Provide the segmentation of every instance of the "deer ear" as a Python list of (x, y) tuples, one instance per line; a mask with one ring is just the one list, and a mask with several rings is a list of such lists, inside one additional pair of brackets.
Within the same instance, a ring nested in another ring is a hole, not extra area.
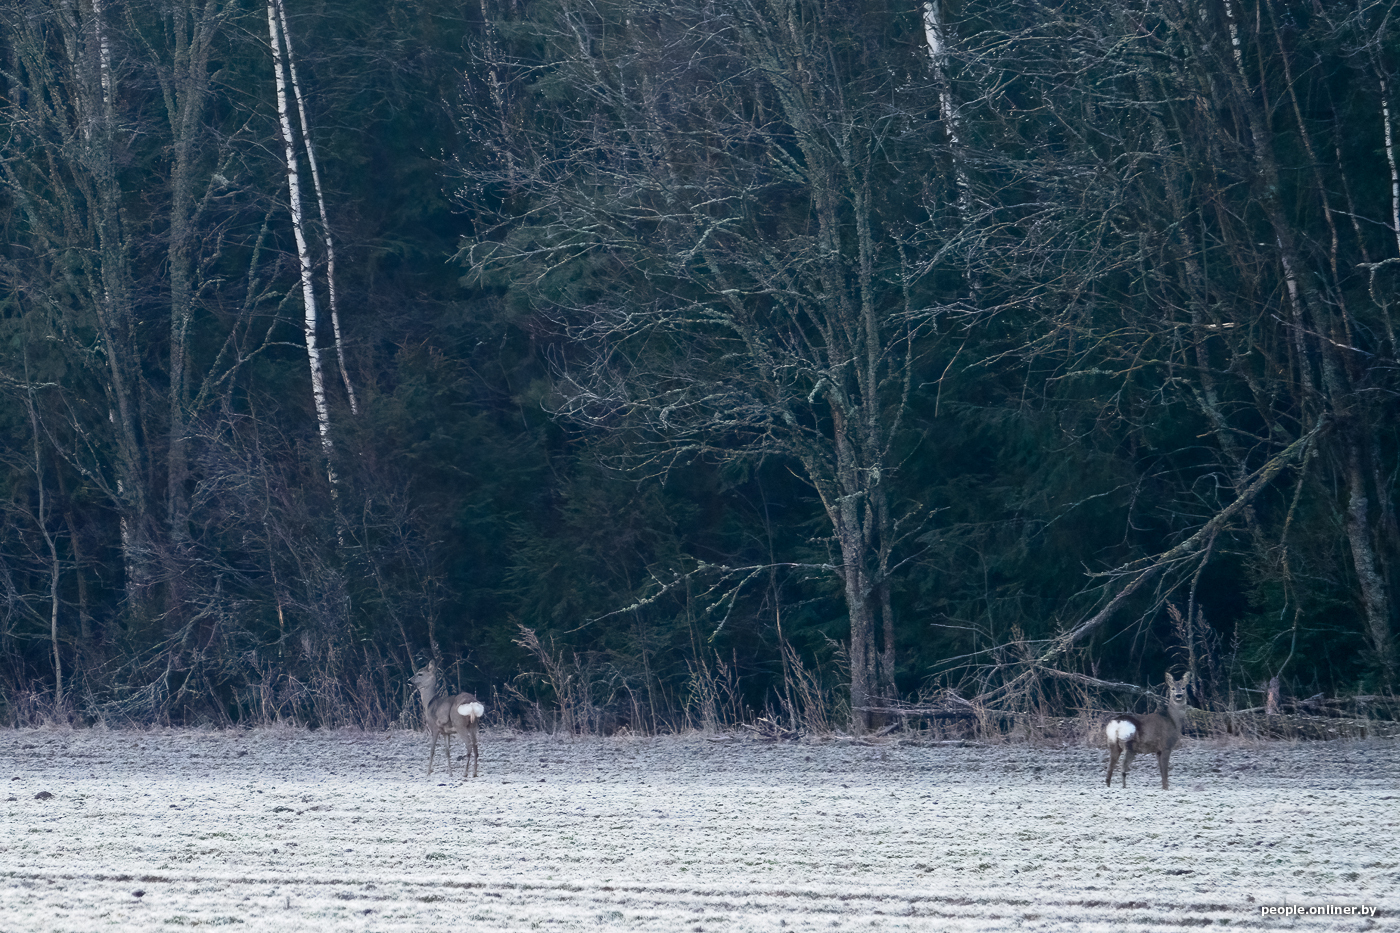
[(1193, 682), (1193, 674), (1189, 671), (1183, 675), (1182, 680), (1182, 684), (1189, 684)]

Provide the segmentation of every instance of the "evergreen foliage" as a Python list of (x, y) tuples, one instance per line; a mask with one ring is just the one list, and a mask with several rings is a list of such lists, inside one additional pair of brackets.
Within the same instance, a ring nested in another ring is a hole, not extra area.
[[(1396, 20), (1392, 3), (1132, 0), (1127, 5), (803, 0), (437, 0), (285, 6), (328, 204), (353, 414), (338, 371), (327, 379), (337, 484), (329, 482), (312, 399), (265, 4), (0, 2), (0, 716), (9, 721), (396, 723), (414, 715), (406, 678), (429, 659), (498, 714), (547, 728), (663, 730), (755, 720), (876, 729), (885, 705), (953, 687), (995, 706), (1071, 703), (1057, 671), (1144, 685), (1168, 668), (1193, 672), (1200, 706), (1241, 705), (1275, 675), (1297, 695), (1393, 692), (1400, 676), (1396, 293), (1400, 277)], [(307, 217), (319, 289), (327, 287), (319, 217)]]

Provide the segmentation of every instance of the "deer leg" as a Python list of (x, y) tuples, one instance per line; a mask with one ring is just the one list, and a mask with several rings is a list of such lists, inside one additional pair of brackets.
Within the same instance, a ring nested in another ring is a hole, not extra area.
[(443, 732), (447, 759), (447, 765), (449, 776), (452, 769), (450, 754), (450, 744), (452, 733), (450, 732)]
[(463, 740), (466, 746), (464, 769), (463, 780), (470, 776), (474, 752), (476, 747), (474, 730), (467, 726), (463, 735)]
[(1122, 749), (1116, 742), (1111, 742), (1109, 747), (1111, 754), (1107, 778), (1106, 779), (1106, 786), (1111, 787), (1113, 773), (1118, 762)]
[(1136, 754), (1131, 745), (1127, 747), (1122, 766), (1122, 786), (1126, 789), (1126, 781), (1128, 776), (1130, 765)]
[(1164, 751), (1157, 755), (1163, 790), (1168, 789), (1169, 757), (1170, 752)]
[(431, 731), (432, 738), (432, 742), (430, 754), (430, 758), (428, 768), (428, 775), (431, 776), (432, 772), (432, 768), (435, 756), (436, 746), (438, 739), (438, 733), (435, 731)]

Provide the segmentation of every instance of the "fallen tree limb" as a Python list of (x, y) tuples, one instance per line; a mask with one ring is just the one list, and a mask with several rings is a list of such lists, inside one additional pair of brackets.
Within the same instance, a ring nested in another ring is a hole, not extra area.
[(1234, 712), (1213, 712), (1191, 709), (1187, 713), (1187, 732), (1199, 736), (1230, 735), (1254, 738), (1319, 740), (1323, 741), (1341, 738), (1392, 738), (1400, 736), (1400, 724), (1393, 721), (1290, 714), (1268, 714), (1258, 711)]
[(1086, 675), (1063, 671), (1054, 668), (1040, 667), (1035, 670), (1054, 677), (1067, 680), (1100, 689), (1131, 693), (1137, 696), (1150, 697), (1156, 699), (1161, 699), (1154, 691), (1133, 684), (1100, 680)]
[(1121, 576), (1136, 575), (1103, 608), (1071, 630), (1052, 640), (1049, 647), (1037, 658), (1030, 662), (1028, 669), (1006, 683), (976, 697), (978, 703), (986, 704), (1009, 694), (1031, 680), (1039, 670), (1052, 670), (1047, 665), (1106, 622), (1118, 608), (1147, 582), (1170, 564), (1185, 559), (1196, 552), (1242, 510), (1291, 462), (1302, 455), (1314, 438), (1329, 422), (1324, 415), (1312, 429), (1272, 458), (1251, 476), (1236, 499), (1205, 523), (1197, 532), (1160, 555), (1131, 562), (1100, 576)]
[(888, 716), (895, 716), (907, 718), (924, 718), (945, 720), (960, 719), (978, 719), (978, 713), (971, 708), (923, 707), (874, 707), (864, 706), (852, 708), (861, 711), (870, 712)]

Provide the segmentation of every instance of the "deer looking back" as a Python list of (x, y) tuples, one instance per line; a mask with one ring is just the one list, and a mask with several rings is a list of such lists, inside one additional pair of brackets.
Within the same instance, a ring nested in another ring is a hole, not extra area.
[(435, 660), (409, 680), (418, 690), (423, 704), (425, 724), (432, 739), (428, 771), (431, 776), (437, 741), (440, 736), (445, 739), (449, 773), (451, 771), (450, 746), (451, 736), (455, 734), (468, 743), (465, 779), (469, 770), (476, 777), (479, 773), (479, 750), (477, 738), (479, 720), (485, 708), (472, 693), (438, 696), (438, 682)]
[(1166, 674), (1167, 698), (1167, 716), (1156, 714), (1116, 714), (1105, 723), (1105, 731), (1111, 755), (1106, 785), (1111, 786), (1113, 773), (1121, 755), (1125, 754), (1122, 766), (1122, 786), (1125, 787), (1130, 763), (1139, 752), (1156, 754), (1163, 789), (1168, 789), (1169, 760), (1172, 750), (1180, 743), (1185, 717), (1187, 691), (1192, 675), (1188, 672), (1179, 680), (1175, 680), (1170, 673)]

